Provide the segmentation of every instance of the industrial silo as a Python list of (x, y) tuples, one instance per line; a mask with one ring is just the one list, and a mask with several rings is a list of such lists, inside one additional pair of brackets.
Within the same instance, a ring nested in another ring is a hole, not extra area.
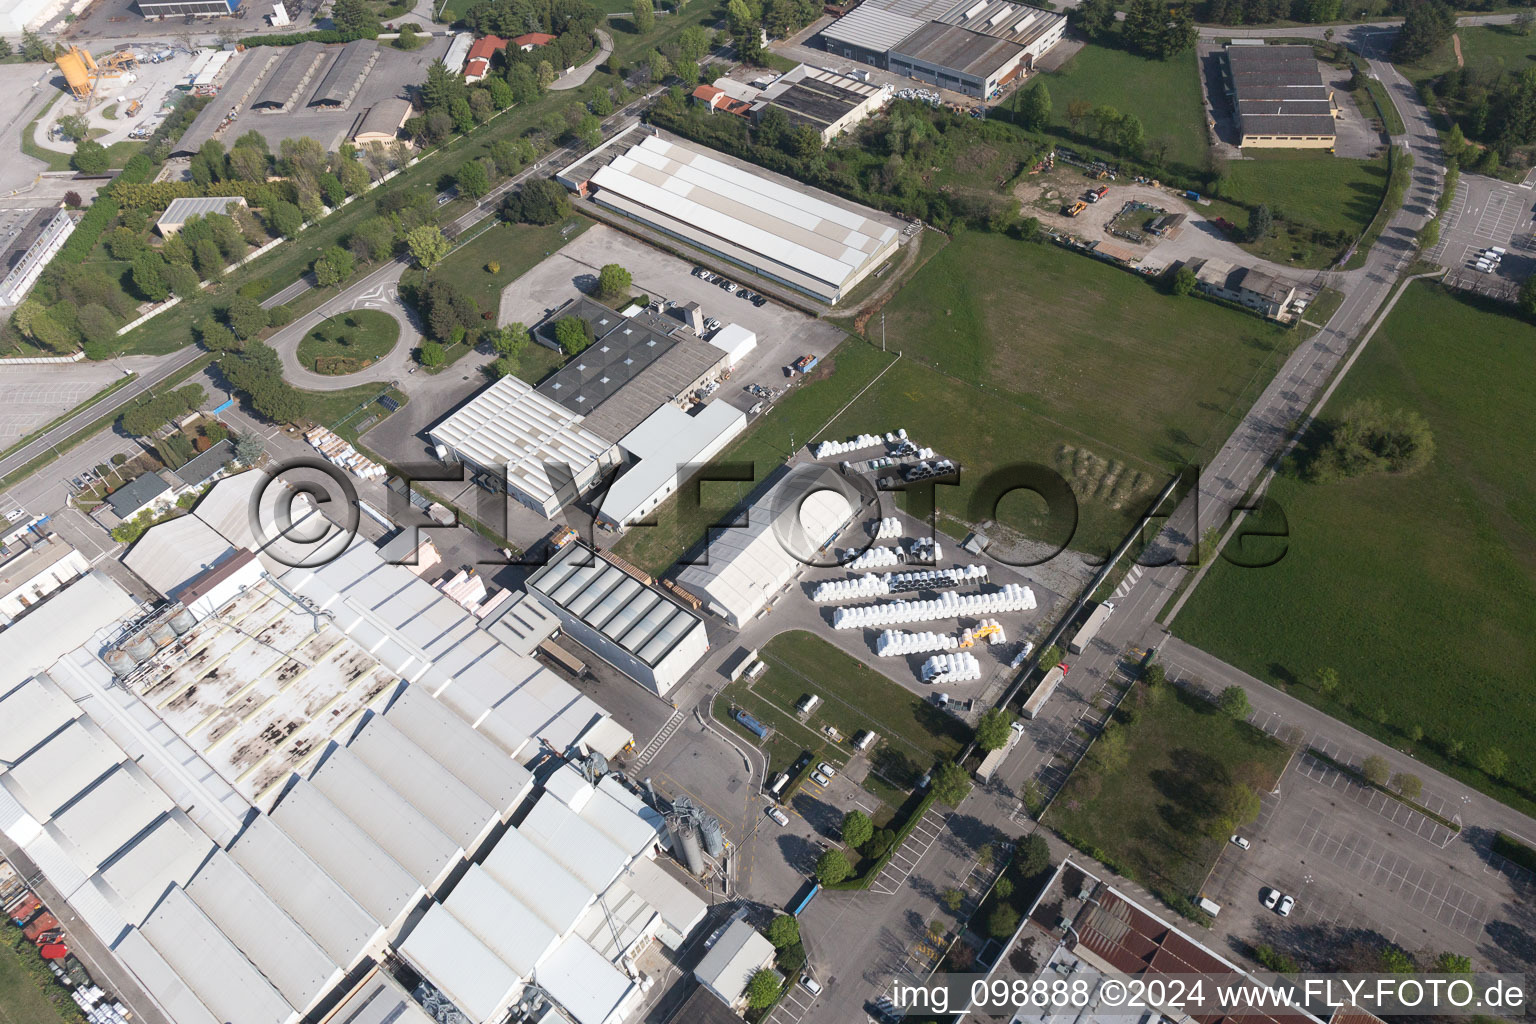
[(169, 620), (169, 624), (178, 636), (187, 634), (196, 624), (197, 618), (191, 611), (183, 607), (179, 610)]
[(718, 819), (712, 816), (702, 815), (698, 818), (698, 826), (705, 850), (709, 856), (718, 860), (723, 855), (725, 846), (722, 828)]
[(699, 834), (692, 816), (674, 815), (666, 819), (673, 838), (675, 849), (683, 863), (692, 874), (703, 876), (705, 868)]

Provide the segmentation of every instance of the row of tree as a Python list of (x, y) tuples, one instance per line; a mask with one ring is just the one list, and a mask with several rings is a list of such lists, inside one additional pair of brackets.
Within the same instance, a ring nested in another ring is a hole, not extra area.
[(141, 437), (151, 435), (169, 423), (198, 409), (206, 399), (206, 393), (200, 385), (190, 384), (179, 388), (160, 392), (138, 402), (123, 413), (119, 421), (123, 430), (132, 435)]
[(1117, 20), (1118, 9), (1114, 0), (1083, 0), (1069, 15), (1074, 25), (1089, 38), (1103, 45), (1119, 46), (1144, 56), (1165, 60), (1194, 48), (1198, 35), (1193, 12), (1189, 4), (1170, 5), (1153, 0), (1131, 0), (1123, 22)]

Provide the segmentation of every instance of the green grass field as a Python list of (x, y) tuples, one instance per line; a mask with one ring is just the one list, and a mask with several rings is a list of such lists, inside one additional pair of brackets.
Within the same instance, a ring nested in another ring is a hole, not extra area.
[[(713, 711), (738, 736), (761, 748), (769, 759), (769, 774), (788, 769), (805, 750), (840, 767), (852, 756), (851, 738), (860, 730), (871, 729), (882, 738), (869, 755), (871, 766), (886, 779), (865, 787), (893, 806), (936, 761), (955, 757), (971, 733), (963, 723), (813, 634), (797, 631), (776, 635), (759, 653), (769, 668), (755, 681), (740, 680), (725, 688)], [(776, 730), (765, 744), (729, 716), (731, 706), (739, 706)], [(821, 696), (824, 703), (802, 720), (795, 706), (809, 692)], [(827, 725), (841, 732), (841, 742), (834, 741), (822, 730)]]
[(1083, 100), (1095, 106), (1108, 105), (1125, 114), (1134, 114), (1142, 121), (1146, 140), (1166, 140), (1166, 160), (1171, 164), (1197, 169), (1203, 167), (1208, 145), (1196, 59), (1193, 49), (1167, 61), (1145, 58), (1120, 49), (1090, 44), (1071, 59), (1060, 71), (1042, 77), (1052, 97), (1056, 124), (1068, 127), (1067, 111), (1070, 101)]
[(1224, 715), (1210, 702), (1164, 683), (1155, 699), (1141, 685), (1125, 698), (1125, 707), (1139, 705), (1136, 723), (1113, 727), (1124, 732), (1127, 755), (1122, 766), (1107, 769), (1090, 753), (1046, 812), (1044, 823), (1078, 843), (1097, 849), (1105, 860), (1177, 908), (1189, 905), (1226, 838), (1225, 827), (1213, 836), (1224, 794), (1237, 783), (1261, 793), (1271, 790), (1290, 756), (1287, 747), (1252, 726)]
[[(1536, 34), (1524, 37), (1511, 25), (1463, 26), (1459, 30), (1463, 58), (1467, 66), (1485, 73), (1507, 71), (1517, 74), (1536, 63)], [(1449, 42), (1419, 61), (1400, 66), (1405, 76), (1416, 82), (1435, 77), (1457, 66), (1453, 47)]]
[[(940, 488), (943, 508), (962, 511), (978, 479), (992, 468), (1027, 459), (1062, 469), (1062, 445), (1090, 452), (1103, 462), (1098, 472), (1079, 477), (1080, 539), (1090, 548), (1114, 543), (1140, 507), (1125, 491), (1139, 471), (1144, 478), (1134, 495), (1149, 498), (1178, 463), (1205, 455), (1223, 441), (1241, 413), (1270, 378), (1294, 340), (1286, 330), (1216, 304), (1164, 294), (1146, 279), (1051, 246), (1023, 244), (991, 234), (966, 233), (937, 254), (885, 308), (887, 345), (908, 357), (830, 428), (829, 436), (903, 426), (924, 444), (960, 461), (971, 471), (958, 488)], [(1114, 474), (1111, 460), (1125, 467)]]
[(345, 374), (359, 371), (385, 355), (394, 347), (399, 335), (399, 323), (389, 314), (376, 310), (359, 309), (332, 317), (315, 326), (299, 343), (296, 355), (302, 364), (321, 373), (332, 374)]
[[(1536, 480), (1529, 471), (1536, 434), (1536, 397), (1527, 384), (1536, 373), (1531, 325), (1501, 311), (1483, 309), (1427, 284), (1415, 284), (1403, 297), (1333, 398), (1328, 413), (1362, 397), (1420, 411), (1432, 429), (1438, 452), (1429, 468), (1410, 478), (1375, 476), (1328, 484), (1305, 484), (1288, 475), (1277, 478), (1269, 493), (1289, 521), (1289, 550), (1278, 564), (1261, 570), (1217, 565), (1172, 625), (1177, 635), (1397, 746), (1412, 746), (1419, 757), (1443, 767), (1449, 744), (1461, 743), (1460, 763), (1450, 769), (1529, 809), (1536, 780), (1536, 724), (1529, 682), (1536, 677)], [(1469, 769), (1491, 747), (1509, 756), (1509, 777), (1526, 796), (1498, 788)], [(1341, 686), (1329, 697), (1315, 690), (1310, 680), (1324, 666), (1338, 670)]]
[(821, 435), (821, 429), (849, 399), (892, 362), (893, 357), (852, 338), (828, 355), (805, 383), (792, 389), (770, 412), (758, 418), (743, 435), (715, 457), (719, 463), (748, 462), (755, 467), (755, 482), (708, 482), (691, 491), (686, 485), (657, 509), (650, 524), (633, 525), (613, 550), (620, 556), (653, 573), (661, 574), (694, 544), (704, 538), (708, 526), (721, 522), (730, 510), (747, 497), (777, 467), (786, 461), (793, 448)]
[(52, 984), (52, 977), (36, 953), (22, 938), (20, 930), (11, 925), (8, 919), (0, 933), (0, 984), (0, 1024), (78, 1024), (84, 1019), (65, 988)]
[(1341, 159), (1324, 153), (1303, 151), (1272, 151), (1248, 160), (1233, 161), (1227, 166), (1223, 197), (1248, 204), (1267, 204), (1277, 218), (1295, 220), (1329, 231), (1344, 230), (1354, 234), (1364, 230), (1378, 210), (1387, 179), (1386, 157), (1370, 160)]

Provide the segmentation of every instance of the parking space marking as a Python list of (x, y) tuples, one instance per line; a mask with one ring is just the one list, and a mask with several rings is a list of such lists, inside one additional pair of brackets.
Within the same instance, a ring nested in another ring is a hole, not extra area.
[(798, 984), (797, 980), (791, 982), (768, 1020), (768, 1024), (799, 1024), (816, 1002), (816, 998)]
[[(1457, 833), (1377, 789), (1362, 784), (1310, 755), (1302, 755), (1296, 766), (1296, 773), (1311, 781), (1338, 791), (1382, 817), (1398, 828), (1412, 834), (1441, 849), (1455, 839)], [(1326, 750), (1320, 751), (1329, 757), (1335, 756)]]
[(894, 895), (910, 875), (917, 864), (938, 839), (948, 819), (947, 815), (931, 807), (912, 830), (870, 888), (874, 892), (886, 895)]
[(1372, 885), (1384, 889), (1423, 914), (1469, 938), (1476, 938), (1482, 931), (1489, 909), (1483, 899), (1442, 877), (1430, 877), (1426, 871), (1371, 839), (1352, 830), (1340, 835), (1322, 829), (1326, 816), (1321, 809), (1313, 809), (1297, 835), (1307, 849), (1324, 857)]

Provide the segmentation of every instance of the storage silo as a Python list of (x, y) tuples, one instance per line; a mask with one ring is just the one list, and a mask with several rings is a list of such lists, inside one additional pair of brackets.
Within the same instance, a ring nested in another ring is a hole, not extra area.
[(666, 820), (673, 837), (675, 847), (682, 861), (691, 873), (702, 877), (705, 868), (698, 830), (691, 816), (673, 815)]
[(705, 850), (711, 858), (719, 859), (723, 855), (725, 847), (723, 832), (719, 820), (713, 816), (701, 815), (698, 819), (698, 826)]

